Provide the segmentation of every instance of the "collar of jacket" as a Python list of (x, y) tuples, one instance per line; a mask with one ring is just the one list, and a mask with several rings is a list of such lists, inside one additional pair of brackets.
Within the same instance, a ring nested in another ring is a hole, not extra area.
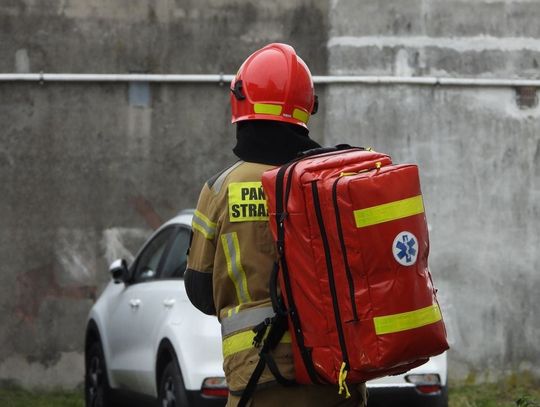
[(300, 126), (292, 124), (268, 120), (252, 120), (238, 122), (236, 132), (237, 143), (233, 150), (235, 155), (244, 161), (270, 165), (282, 165), (290, 161), (296, 157), (299, 152), (319, 147), (321, 146), (309, 137), (309, 130)]

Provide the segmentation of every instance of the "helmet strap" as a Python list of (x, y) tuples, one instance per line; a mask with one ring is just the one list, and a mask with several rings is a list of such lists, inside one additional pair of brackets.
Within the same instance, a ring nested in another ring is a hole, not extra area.
[(234, 88), (232, 88), (230, 89), (232, 93), (233, 93), (237, 100), (242, 100), (246, 99), (246, 98), (242, 91), (242, 86), (243, 88), (242, 82), (241, 80), (237, 80), (236, 82), (235, 80)]

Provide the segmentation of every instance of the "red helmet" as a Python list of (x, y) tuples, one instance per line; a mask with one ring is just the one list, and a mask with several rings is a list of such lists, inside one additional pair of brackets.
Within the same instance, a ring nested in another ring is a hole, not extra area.
[(274, 43), (266, 46), (250, 55), (242, 65), (231, 83), (231, 91), (232, 123), (245, 120), (273, 120), (296, 124), (305, 127), (311, 114), (315, 113), (317, 109), (317, 98), (314, 94), (314, 87), (310, 71), (304, 62), (290, 45)]

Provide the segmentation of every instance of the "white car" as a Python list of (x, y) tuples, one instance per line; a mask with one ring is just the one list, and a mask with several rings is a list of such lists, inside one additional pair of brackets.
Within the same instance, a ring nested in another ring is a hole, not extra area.
[[(124, 260), (117, 260), (109, 266), (112, 279), (90, 311), (87, 322), (85, 349), (85, 398), (87, 407), (118, 407), (127, 397), (148, 400), (158, 400), (159, 407), (200, 406), (224, 406), (228, 391), (222, 367), (221, 338), (220, 325), (216, 318), (205, 315), (192, 306), (187, 297), (182, 277), (186, 266), (186, 256), (189, 245), (192, 210), (183, 212), (163, 225), (148, 239), (129, 267)], [(402, 375), (383, 378), (369, 383), (370, 405), (388, 406), (394, 403), (443, 407), (447, 407), (446, 370), (446, 354), (431, 359), (427, 364)]]
[(205, 315), (192, 306), (187, 297), (182, 277), (186, 266), (186, 255), (190, 238), (190, 228), (193, 211), (184, 211), (158, 229), (146, 242), (129, 268), (124, 260), (117, 260), (109, 267), (113, 278), (90, 311), (87, 324), (85, 351), (86, 372), (85, 383), (86, 407), (116, 407), (132, 392), (158, 400), (161, 407), (185, 406), (223, 406), (227, 395), (227, 389), (222, 368), (221, 336), (219, 323), (215, 317)]

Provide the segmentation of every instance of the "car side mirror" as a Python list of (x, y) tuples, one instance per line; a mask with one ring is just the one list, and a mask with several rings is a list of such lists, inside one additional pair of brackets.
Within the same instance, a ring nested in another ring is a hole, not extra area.
[(126, 283), (129, 277), (129, 274), (126, 260), (122, 259), (118, 259), (110, 264), (109, 271), (115, 284)]

